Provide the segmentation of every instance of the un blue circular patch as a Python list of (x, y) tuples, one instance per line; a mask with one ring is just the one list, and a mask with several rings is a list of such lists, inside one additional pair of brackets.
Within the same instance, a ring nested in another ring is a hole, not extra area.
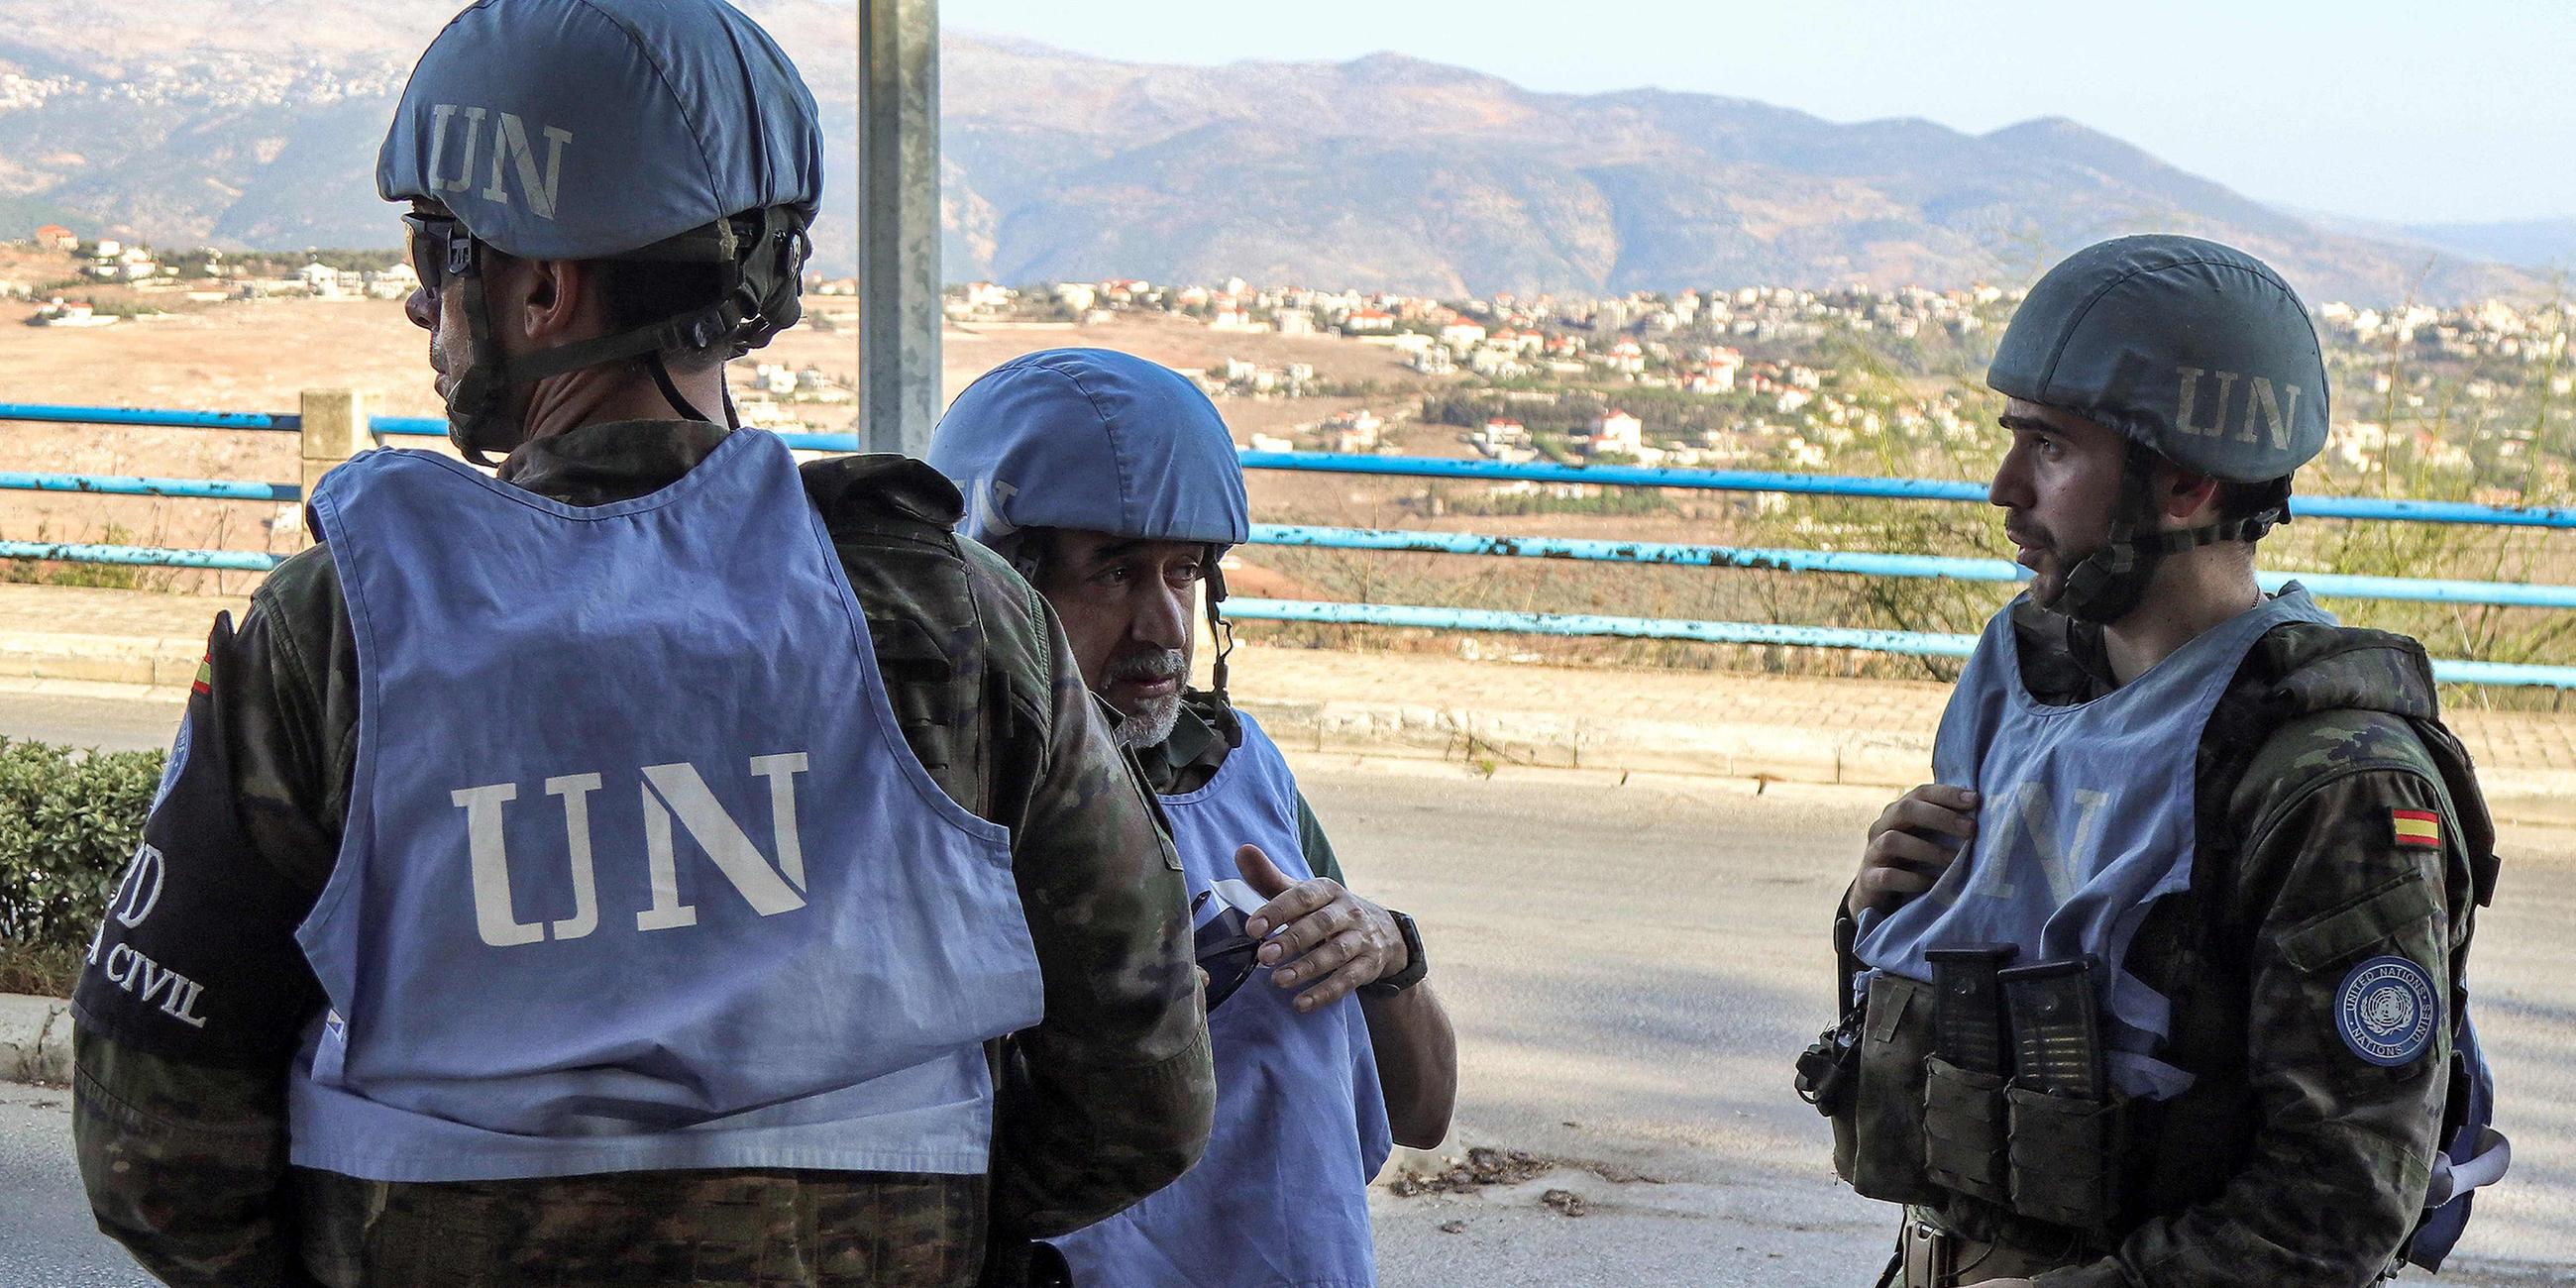
[(2440, 1018), (2439, 1001), (2428, 973), (2409, 959), (2383, 955), (2360, 963), (2346, 976), (2338, 992), (2337, 1019), (2342, 1040), (2353, 1053), (2376, 1066), (2397, 1067), (2416, 1059), (2430, 1045)]

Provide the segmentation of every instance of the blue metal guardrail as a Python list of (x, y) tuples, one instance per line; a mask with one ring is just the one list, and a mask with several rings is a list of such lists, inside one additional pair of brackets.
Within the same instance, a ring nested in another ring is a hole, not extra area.
[[(1249, 544), (1330, 549), (1478, 555), (1687, 567), (1725, 568), (1993, 582), (2028, 580), (2029, 571), (2007, 560), (1535, 537), (1495, 536), (1468, 533), (1254, 524)], [(2317, 597), (2576, 609), (2576, 586), (2309, 573), (2266, 572), (2257, 575), (2266, 591), (2296, 580)], [(281, 501), (297, 500), (295, 485), (136, 478), (82, 477), (76, 489), (59, 477), (0, 474), (0, 489), (21, 486), (18, 479), (33, 478), (47, 490), (79, 490), (97, 493)], [(172, 554), (171, 566), (265, 568), (272, 565), (206, 562), (220, 551), (160, 551), (153, 548), (94, 545), (42, 546), (86, 552), (79, 556), (0, 553), (0, 557), (43, 558), (151, 564), (156, 553)], [(14, 543), (33, 550), (41, 543)], [(125, 552), (112, 559), (98, 552)]]
[[(1395, 456), (1363, 456), (1310, 452), (1246, 452), (1239, 454), (1246, 468), (1504, 481), (1527, 481), (1825, 495), (1862, 498), (1987, 502), (1985, 486), (1968, 482), (1792, 473), (1690, 469), (1611, 465), (1572, 465)], [(2490, 506), (2467, 503), (2369, 498), (2294, 496), (2292, 506), (2294, 515), (2333, 518), (2576, 529), (2576, 508)]]
[[(2008, 560), (1774, 548), (1750, 548), (1562, 538), (1493, 536), (1450, 532), (1253, 524), (1249, 544), (1356, 550), (1461, 554), (1697, 567), (1755, 569), (1994, 582), (2028, 580), (2030, 571)], [(2257, 574), (2265, 590), (2273, 591), (2294, 580), (2319, 597), (2576, 609), (2576, 586), (2335, 574), (2270, 572)]]
[[(1736, 471), (1613, 465), (1570, 465), (1542, 462), (1512, 463), (1475, 459), (1343, 455), (1328, 452), (1241, 452), (1245, 468), (1421, 477), (1593, 484), (1983, 503), (1986, 489), (1971, 482), (1778, 472)], [(2470, 503), (2379, 498), (2294, 496), (2294, 515), (2332, 518), (2576, 529), (2576, 508), (2488, 506)], [(301, 426), (298, 415), (0, 403), (0, 420), (17, 420), (291, 431)], [(373, 416), (368, 427), (379, 436), (445, 436), (446, 422), (434, 417)], [(799, 451), (857, 451), (860, 446), (855, 435), (790, 433), (780, 436)]]
[(293, 413), (264, 413), (10, 403), (0, 403), (0, 420), (89, 424), (112, 424), (165, 427), (295, 432), (301, 428), (301, 416)]
[(296, 502), (302, 498), (299, 485), (241, 481), (118, 476), (38, 474), (0, 471), (0, 490), (26, 490), (76, 492), (107, 495), (132, 495), (175, 498)]
[[(1609, 465), (1570, 465), (1538, 462), (1508, 463), (1491, 460), (1246, 450), (1238, 453), (1244, 468), (1494, 481), (1519, 481), (1821, 495), (1845, 497), (1986, 503), (1986, 487), (1969, 482), (1819, 474)], [(2295, 496), (2292, 513), (2308, 517), (2576, 529), (2576, 508), (2490, 506), (2470, 503), (2377, 498)], [(852, 435), (782, 434), (798, 450), (857, 451), (859, 443)], [(378, 433), (444, 433), (444, 422), (423, 419), (423, 429), (388, 429), (382, 417), (373, 422)]]
[[(1727, 547), (1265, 524), (1254, 527), (1253, 544), (1482, 555), (2006, 582), (2028, 578), (2027, 571), (2007, 561), (1870, 553)], [(1920, 656), (1963, 656), (1973, 637), (1838, 628), (1238, 598), (1228, 608), (1244, 619), (1259, 619), (1847, 648)], [(1863, 498), (1983, 502), (1984, 488), (1964, 482), (1831, 475), (1284, 452), (1242, 452), (1245, 467), (1380, 475), (1786, 493)], [(2296, 579), (2318, 596), (2576, 609), (2576, 587), (2433, 579), (2263, 573), (2266, 590)], [(2313, 517), (2576, 529), (2576, 509), (2362, 498), (2298, 497), (2295, 512)], [(0, 488), (217, 499), (295, 501), (302, 495), (295, 485), (219, 480), (0, 473)], [(0, 419), (291, 431), (301, 426), (295, 415), (0, 403)], [(255, 571), (273, 567), (278, 557), (254, 552), (161, 549), (70, 543), (0, 542), (0, 556)], [(2576, 689), (2576, 668), (2448, 661), (2435, 663), (2437, 678), (2465, 683), (2534, 684)], [(439, 418), (377, 416), (368, 425), (377, 435), (444, 436), (447, 424)], [(857, 449), (851, 435), (782, 434), (792, 448), (817, 451)]]
[(225, 550), (154, 548), (76, 543), (0, 541), (0, 559), (24, 559), (267, 572), (282, 561), (280, 556), (259, 552)]
[[(1472, 630), (1561, 636), (1688, 640), (1708, 643), (1843, 648), (1925, 657), (1965, 658), (1972, 653), (1977, 637), (1970, 635), (1594, 615), (1517, 612), (1497, 610), (1228, 597), (1224, 612), (1230, 619), (1409, 627), (1440, 630)], [(2439, 660), (2431, 663), (2435, 679), (2452, 683), (2538, 686), (2576, 690), (2576, 667)]]
[[(299, 413), (261, 413), (14, 403), (0, 403), (0, 421), (126, 425), (130, 426), (296, 432), (302, 427)], [(448, 428), (444, 419), (425, 417), (370, 416), (369, 428), (375, 435), (445, 437)], [(814, 451), (856, 451), (858, 444), (854, 435), (790, 433), (780, 435), (793, 449)], [(163, 495), (189, 495), (174, 492)]]
[[(1543, 462), (1511, 463), (1477, 459), (1244, 451), (1239, 454), (1245, 468), (1419, 477), (1590, 484), (1984, 503), (1986, 489), (1972, 482), (1820, 474), (1610, 465), (1571, 465)], [(2329, 518), (2576, 529), (2576, 508), (2494, 506), (2460, 502), (2304, 495), (2292, 498), (2295, 515)], [(0, 403), (0, 420), (290, 431), (300, 428), (300, 415)], [(379, 436), (445, 436), (446, 421), (432, 417), (372, 416), (368, 428)], [(855, 435), (790, 433), (779, 435), (794, 449), (812, 451), (855, 451), (860, 447)]]

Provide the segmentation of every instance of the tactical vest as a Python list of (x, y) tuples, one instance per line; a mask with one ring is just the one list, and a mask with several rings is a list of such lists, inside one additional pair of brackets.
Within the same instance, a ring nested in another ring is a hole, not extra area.
[[(1991, 622), (1946, 714), (1935, 762), (1940, 782), (1974, 782), (1982, 793), (1979, 842), (2017, 855), (2000, 880), (1973, 868), (1974, 843), (1964, 849), (1932, 893), (1894, 915), (1869, 918), (1857, 941), (1856, 1088), (1834, 1111), (1837, 1171), (1864, 1195), (1958, 1214), (1958, 1194), (1992, 1205), (1964, 1213), (1977, 1218), (1967, 1233), (1987, 1242), (2106, 1252), (2128, 1219), (2206, 1197), (2213, 1159), (2204, 1148), (2134, 1154), (2135, 1146), (2235, 1139), (2253, 1124), (2215, 1115), (2198, 1097), (2171, 1099), (2191, 1085), (2189, 1076), (2152, 1058), (2175, 1016), (2168, 999), (2120, 968), (2151, 900), (2182, 897), (2166, 975), (2182, 998), (2207, 964), (2201, 958), (2210, 898), (2196, 883), (2195, 797), (2203, 736), (2220, 739), (2214, 782), (2297, 777), (2281, 728), (2244, 703), (2216, 706), (2243, 659), (2264, 633), (2290, 621), (2331, 621), (2297, 587), (2195, 640), (2166, 664), (2218, 636), (2190, 663), (2214, 667), (2216, 691), (2184, 683), (2129, 711), (2159, 727), (2167, 747), (2114, 746), (2096, 782), (2143, 785), (2180, 796), (2180, 826), (2149, 824), (2181, 857), (2119, 875), (2119, 863), (2138, 864), (2136, 853), (2101, 861), (2103, 828), (2087, 814), (2117, 814), (2116, 801), (2080, 798), (2034, 816), (1990, 750), (1981, 759), (1958, 751), (1993, 746), (1999, 731), (2024, 721), (2002, 760), (2025, 772), (2066, 772), (2063, 761), (2032, 770), (2029, 735), (2055, 714), (2120, 710), (2108, 704), (2130, 693), (2149, 694), (2160, 667), (2106, 696), (2071, 708), (2040, 705), (2021, 683), (2009, 608)], [(1950, 990), (1926, 957), (1968, 943), (2038, 944), (2042, 954), (2091, 957), (2097, 968), (2107, 1071), (2119, 1094), (2090, 1106), (1999, 1074), (1960, 1068), (1938, 1050)], [(2465, 1224), (2473, 1190), (2502, 1176), (2510, 1151), (2491, 1127), (2492, 1079), (2467, 1016), (2466, 939), (2452, 946), (2450, 1089), (2424, 1215), (2399, 1256), (2435, 1269)], [(2444, 834), (2467, 846), (2455, 800), (2475, 800), (2476, 786), (2456, 742), (2437, 722), (2415, 721), (2425, 779), (2439, 785)], [(2471, 889), (2462, 892), (2483, 905), (2492, 894), (2495, 859), (2468, 851)], [(2135, 904), (2133, 916), (2104, 919), (2117, 900), (2080, 901), (2096, 887), (2067, 877), (2086, 872)], [(2012, 896), (2044, 886), (2050, 897), (2020, 901)], [(2233, 874), (2204, 872), (2198, 879), (2223, 885)]]
[(677, 482), (648, 496), (593, 508), (559, 504), (426, 452), (370, 451), (329, 474), (312, 499), (356, 632), (361, 707), (348, 815), (336, 869), (297, 936), (332, 1006), (307, 1036), (289, 1087), (293, 1162), (372, 1180), (451, 1181), (635, 1170), (773, 1167), (977, 1174), (987, 1168), (992, 1091), (982, 1043), (1040, 1019), (1039, 974), (1009, 865), (1008, 832), (949, 801), (902, 741), (855, 596), (781, 441), (740, 430)]
[(2135, 1098), (2166, 1099), (2189, 1086), (2190, 1076), (2154, 1058), (2171, 1025), (2168, 1000), (2124, 969), (2130, 945), (2154, 901), (2190, 888), (2196, 844), (2198, 750), (2202, 732), (2248, 651), (2270, 629), (2293, 620), (2334, 624), (2295, 583), (2279, 595), (2196, 636), (2143, 674), (2091, 702), (2055, 707), (2038, 702), (2023, 682), (2010, 605), (1991, 618), (1946, 707), (1933, 752), (1936, 781), (1974, 786), (1980, 794), (1979, 836), (1965, 843), (1932, 889), (1888, 916), (1864, 915), (1855, 951), (1872, 970), (1932, 983), (1931, 951), (1974, 944), (2010, 946), (2021, 966), (2089, 958), (2096, 964), (2109, 1075), (2122, 1093)]
[[(1305, 1015), (1294, 1011), (1295, 991), (1274, 986), (1267, 969), (1260, 969), (1208, 1017), (1218, 1093), (1213, 1130), (1203, 1158), (1177, 1181), (1120, 1214), (1055, 1241), (1080, 1284), (1141, 1288), (1345, 1288), (1376, 1283), (1366, 1189), (1393, 1146), (1365, 1016), (1355, 995)], [(1311, 877), (1295, 823), (1295, 781), (1283, 757), (1251, 717), (1238, 712), (1244, 738), (1199, 790), (1161, 798), (1193, 897), (1237, 876), (1234, 854), (1240, 845), (1256, 844), (1293, 880)]]

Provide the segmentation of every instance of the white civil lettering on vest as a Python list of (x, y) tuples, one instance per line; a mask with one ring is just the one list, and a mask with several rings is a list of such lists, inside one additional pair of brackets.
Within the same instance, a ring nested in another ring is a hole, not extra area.
[(947, 800), (900, 736), (855, 598), (782, 442), (739, 430), (678, 481), (646, 497), (600, 507), (567, 507), (425, 452), (368, 452), (327, 476), (312, 502), (357, 635), (360, 710), (349, 814), (335, 871), (298, 937), (333, 1008), (310, 1035), (290, 1086), (291, 1154), (296, 1163), (384, 1181), (445, 1181), (650, 1169), (771, 1167), (971, 1173), (987, 1167), (992, 1093), (982, 1043), (1041, 1018), (1038, 970), (1009, 866), (1008, 832)]
[[(1355, 995), (1303, 1015), (1260, 968), (1209, 1019), (1218, 1097), (1211, 1137), (1201, 1161), (1177, 1181), (1116, 1216), (1055, 1241), (1073, 1271), (1073, 1282), (1135, 1288), (1359, 1288), (1376, 1283), (1366, 1190), (1393, 1147), (1365, 1016)], [(1160, 798), (1193, 896), (1238, 875), (1233, 856), (1242, 844), (1257, 844), (1292, 880), (1312, 877), (1295, 822), (1295, 781), (1283, 757), (1250, 716), (1239, 713), (1244, 738), (1199, 791)]]
[(1979, 944), (2013, 944), (2021, 966), (2089, 956), (2100, 964), (2108, 1064), (2115, 1086), (2132, 1097), (2167, 1098), (2189, 1087), (2191, 1075), (2155, 1058), (2170, 1030), (2170, 1001), (2123, 968), (2134, 936), (2155, 901), (2189, 888), (2194, 864), (2200, 736), (2242, 661), (2266, 631), (2290, 622), (2333, 622), (2297, 584), (2200, 635), (2130, 682), (2091, 702), (2055, 707), (2040, 703), (2023, 681), (2011, 604), (1990, 619), (1954, 690), (1935, 741), (1936, 780), (1980, 792), (1979, 834), (1964, 845), (1931, 890), (1891, 914), (1865, 913), (1854, 946), (1864, 966), (1856, 990), (1878, 970), (1929, 983), (1928, 949)]

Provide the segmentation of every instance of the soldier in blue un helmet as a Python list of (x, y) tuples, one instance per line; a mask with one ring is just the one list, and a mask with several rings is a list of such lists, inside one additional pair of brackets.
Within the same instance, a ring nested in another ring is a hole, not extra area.
[(1355, 895), (1281, 753), (1251, 717), (1228, 704), (1225, 655), (1214, 659), (1212, 692), (1186, 691), (1201, 591), (1213, 631), (1224, 595), (1219, 558), (1249, 536), (1245, 487), (1232, 440), (1210, 399), (1180, 374), (1125, 353), (1070, 348), (1029, 354), (992, 370), (959, 396), (935, 432), (930, 459), (968, 495), (964, 532), (1010, 557), (1061, 615), (1084, 681), (1121, 717), (1118, 731), (1159, 796), (1187, 875), (1209, 996), (1219, 1101), (1207, 1155), (1177, 1183), (1111, 1219), (1055, 1240), (1076, 1284), (1132, 1288), (1284, 1288), (1376, 1282), (1365, 1189), (1395, 1142), (1428, 1149), (1446, 1136), (1457, 1081), (1454, 1033), (1429, 984), (1422, 936), (1410, 918)]
[(379, 157), (380, 192), (402, 203), (422, 286), (407, 308), (426, 331), (455, 444), (496, 478), (439, 453), (371, 451), (328, 475), (309, 502), (320, 546), (289, 559), (262, 584), (240, 629), (219, 618), (158, 799), (78, 988), (76, 1147), (96, 1219), (157, 1276), (178, 1285), (969, 1285), (1013, 1276), (1030, 1241), (1097, 1222), (1181, 1175), (1203, 1148), (1215, 1093), (1178, 860), (1078, 674), (1055, 615), (997, 557), (954, 536), (959, 494), (921, 462), (865, 456), (798, 466), (776, 436), (731, 427), (723, 364), (793, 322), (823, 150), (812, 96), (769, 36), (719, 0), (484, 0), (461, 11), (420, 59)]
[(2257, 588), (2254, 544), (2288, 516), (2291, 476), (2327, 438), (2327, 378), (2306, 308), (2274, 272), (2244, 252), (2194, 238), (2143, 235), (2090, 246), (2048, 272), (2016, 311), (1989, 372), (2012, 441), (1989, 489), (2032, 584), (1990, 622), (1960, 678), (1935, 740), (1935, 779), (1886, 808), (1834, 928), (1844, 1017), (1800, 1062), (1799, 1090), (1834, 1120), (1836, 1170), (1862, 1194), (1906, 1206), (1883, 1284), (2146, 1288), (2250, 1284), (2361, 1288), (2408, 1262), (2435, 1269), (2459, 1236), (2473, 1190), (2501, 1175), (2509, 1154), (2489, 1123), (2492, 1087), (2467, 1012), (2464, 974), (2474, 914), (2494, 889), (2493, 831), (2463, 750), (2439, 721), (2429, 663), (2413, 639), (2340, 626), (2293, 582), (2271, 596)]

